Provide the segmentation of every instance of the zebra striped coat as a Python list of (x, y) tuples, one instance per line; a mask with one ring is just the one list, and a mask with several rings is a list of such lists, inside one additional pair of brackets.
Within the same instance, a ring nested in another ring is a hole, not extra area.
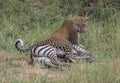
[[(75, 45), (71, 44), (69, 42), (67, 43), (67, 45), (58, 46), (50, 45), (50, 43), (48, 44), (35, 44), (25, 49), (20, 48), (19, 45), (18, 47), (19, 42), (22, 47), (24, 46), (24, 42), (20, 39), (17, 39), (15, 42), (15, 47), (18, 51), (23, 52), (28, 52), (29, 50), (30, 54), (29, 56), (32, 57), (33, 60), (39, 62), (41, 62), (47, 65), (54, 66), (52, 65), (60, 66), (64, 66), (64, 64), (60, 64), (60, 59), (59, 61), (58, 57), (62, 57), (63, 59), (66, 58), (71, 59), (69, 60), (74, 61), (76, 58), (77, 60), (81, 58), (79, 56), (75, 56), (77, 55), (77, 51), (84, 52), (82, 53), (87, 53), (87, 51), (80, 46)], [(65, 51), (66, 47), (69, 47), (70, 51), (66, 51), (66, 49)], [(66, 56), (64, 55), (68, 53), (68, 54), (70, 55)], [(69, 44), (68, 46), (68, 44), (69, 43)]]

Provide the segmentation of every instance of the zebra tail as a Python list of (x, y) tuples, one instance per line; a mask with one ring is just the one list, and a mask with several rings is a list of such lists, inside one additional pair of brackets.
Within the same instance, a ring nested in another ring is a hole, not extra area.
[[(26, 48), (21, 48), (24, 47), (24, 43), (22, 39), (17, 39), (17, 41), (16, 39), (14, 43), (16, 44), (14, 44), (16, 49), (18, 50), (16, 51), (23, 52), (24, 53), (29, 51), (31, 48), (30, 47)], [(19, 43), (21, 47), (18, 46)]]

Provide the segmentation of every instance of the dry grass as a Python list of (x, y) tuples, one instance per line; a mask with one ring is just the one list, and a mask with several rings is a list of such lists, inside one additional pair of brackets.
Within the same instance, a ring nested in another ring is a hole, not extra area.
[(17, 54), (12, 53), (8, 54), (7, 53), (0, 55), (1, 56), (5, 55), (4, 56), (0, 61), (0, 79), (2, 83), (15, 82), (21, 83), (21, 82), (40, 83), (46, 82), (51, 83), (70, 83), (104, 83), (119, 83), (120, 81), (120, 59), (107, 60), (101, 61), (97, 61), (90, 64), (87, 63), (82, 61), (78, 63), (71, 64), (71, 68), (70, 68), (66, 70), (62, 71), (52, 68), (51, 69), (43, 68), (45, 67), (41, 64), (36, 63), (34, 66), (28, 65), (25, 58), (23, 59), (24, 58), (14, 57), (19, 55)]

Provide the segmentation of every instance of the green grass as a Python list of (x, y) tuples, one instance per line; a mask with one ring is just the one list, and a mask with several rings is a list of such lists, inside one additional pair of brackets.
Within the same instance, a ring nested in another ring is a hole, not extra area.
[[(0, 58), (0, 83), (119, 83), (120, 81), (120, 26), (120, 12), (115, 10), (116, 12), (113, 13), (112, 8), (109, 12), (108, 9), (101, 9), (101, 13), (106, 15), (107, 16), (106, 20), (102, 20), (97, 22), (93, 19), (98, 13), (94, 13), (89, 17), (93, 17), (89, 20), (88, 26), (85, 33), (82, 33), (79, 39), (79, 43), (87, 47), (85, 48), (89, 50), (96, 54), (96, 60), (92, 63), (88, 63), (80, 61), (81, 62), (72, 64), (71, 68), (64, 71), (57, 70), (53, 68), (48, 70), (49, 69), (42, 69), (41, 67), (41, 63), (40, 65), (36, 63), (35, 66), (31, 66), (26, 63), (26, 56), (29, 54), (25, 54), (17, 52), (14, 47), (14, 41), (19, 38), (23, 39), (25, 43), (25, 47), (34, 43), (37, 41), (39, 41), (47, 35), (48, 35), (57, 29), (62, 23), (66, 18), (69, 18), (78, 14), (81, 8), (81, 5), (74, 5), (74, 3), (77, 4), (81, 4), (76, 2), (73, 3), (65, 4), (64, 8), (62, 8), (58, 7), (62, 4), (57, 0), (43, 1), (43, 3), (38, 3), (40, 4), (36, 7), (33, 6), (35, 2), (31, 0), (0, 0)], [(71, 13), (69, 14), (66, 17), (66, 13)], [(97, 11), (99, 10), (94, 10)]]

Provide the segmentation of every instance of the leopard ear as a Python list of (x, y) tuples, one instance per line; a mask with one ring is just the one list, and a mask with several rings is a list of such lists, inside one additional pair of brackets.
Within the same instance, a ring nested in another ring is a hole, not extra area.
[(73, 19), (72, 17), (72, 22), (74, 23), (78, 22), (76, 20), (76, 17), (74, 17)]
[(68, 20), (67, 18), (62, 25), (63, 26), (67, 26), (73, 24), (73, 23), (71, 19)]

